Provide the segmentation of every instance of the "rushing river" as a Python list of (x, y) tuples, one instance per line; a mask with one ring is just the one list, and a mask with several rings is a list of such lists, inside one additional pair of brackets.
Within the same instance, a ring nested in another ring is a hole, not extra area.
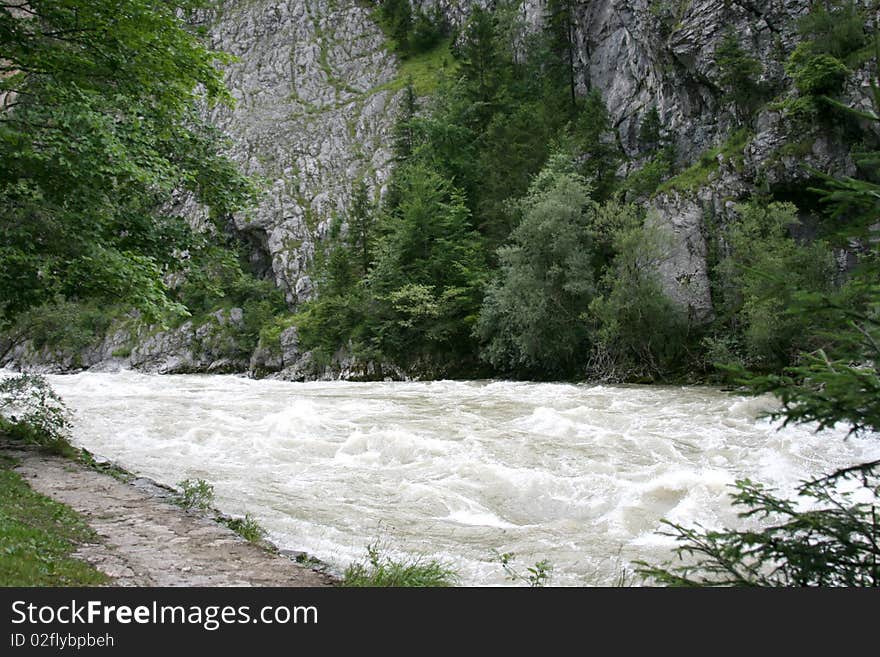
[(781, 429), (758, 416), (772, 406), (772, 400), (745, 398), (702, 387), (625, 387), (499, 382), (363, 383), (294, 383), (223, 376), (156, 376), (125, 372), (48, 377), (76, 414), (75, 443), (135, 471), (172, 485), (186, 478), (203, 478), (216, 486), (216, 506), (231, 514), (251, 513), (280, 547), (306, 551), (340, 568), (364, 556), (364, 547), (379, 536), (392, 553), (438, 557), (458, 568), (464, 584), (509, 584), (493, 553), (511, 551), (520, 570), (544, 558), (554, 566), (553, 585), (607, 584), (625, 563), (635, 559), (654, 561), (668, 557), (671, 540), (657, 534), (661, 519), (718, 527), (738, 522), (728, 500), (729, 484), (744, 476), (790, 491), (800, 479), (864, 460), (880, 458), (880, 438), (843, 439), (844, 431), (815, 434), (803, 427)]

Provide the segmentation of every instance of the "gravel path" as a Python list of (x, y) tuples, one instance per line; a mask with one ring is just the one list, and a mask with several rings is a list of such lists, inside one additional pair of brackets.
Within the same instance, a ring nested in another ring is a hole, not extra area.
[(16, 469), (34, 490), (71, 507), (82, 515), (101, 539), (101, 543), (82, 545), (74, 555), (110, 576), (118, 586), (326, 586), (334, 583), (331, 578), (246, 541), (226, 527), (208, 518), (184, 510), (161, 498), (163, 489), (150, 480), (140, 479), (127, 483), (67, 459), (28, 450), (4, 449), (5, 453), (19, 461)]

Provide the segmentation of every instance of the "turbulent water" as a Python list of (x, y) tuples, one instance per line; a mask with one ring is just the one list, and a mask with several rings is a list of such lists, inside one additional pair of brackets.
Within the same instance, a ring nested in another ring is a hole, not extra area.
[(222, 376), (168, 376), (86, 373), (49, 378), (76, 414), (75, 442), (134, 471), (173, 485), (186, 478), (201, 478), (215, 484), (217, 507), (230, 514), (252, 513), (279, 546), (312, 554), (339, 568), (364, 557), (364, 547), (378, 538), (391, 554), (439, 557), (460, 571), (463, 584), (509, 584), (496, 554), (515, 552), (514, 565), (522, 571), (543, 558), (552, 563), (554, 585), (608, 584), (634, 559), (654, 561), (668, 557), (671, 539), (658, 535), (662, 519), (717, 527), (738, 522), (728, 502), (729, 484), (744, 476), (791, 491), (800, 479), (864, 460), (880, 458), (879, 437), (843, 440), (845, 431), (814, 434), (807, 428), (777, 429), (758, 415), (772, 407), (772, 400), (743, 398), (705, 387), (627, 387), (499, 382), (363, 383), (293, 383)]

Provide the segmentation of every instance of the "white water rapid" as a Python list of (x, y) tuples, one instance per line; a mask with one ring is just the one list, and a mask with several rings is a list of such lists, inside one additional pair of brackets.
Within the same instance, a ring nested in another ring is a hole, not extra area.
[(364, 556), (365, 546), (379, 536), (393, 554), (422, 555), (446, 560), (461, 573), (463, 585), (510, 584), (492, 552), (513, 552), (520, 571), (544, 558), (552, 564), (554, 585), (608, 584), (624, 564), (635, 559), (654, 561), (667, 557), (671, 540), (658, 535), (661, 518), (716, 527), (738, 523), (728, 500), (729, 485), (743, 476), (790, 491), (799, 480), (880, 456), (880, 437), (844, 439), (845, 431), (816, 434), (804, 426), (781, 429), (757, 416), (773, 406), (772, 398), (748, 399), (704, 387), (629, 387), (501, 382), (361, 383), (294, 383), (223, 376), (159, 376), (125, 372), (117, 374), (89, 373), (48, 378), (76, 414), (75, 443), (139, 473), (173, 485), (186, 478), (204, 478), (216, 487), (216, 506), (230, 514), (252, 513), (279, 547), (306, 551), (340, 569)]

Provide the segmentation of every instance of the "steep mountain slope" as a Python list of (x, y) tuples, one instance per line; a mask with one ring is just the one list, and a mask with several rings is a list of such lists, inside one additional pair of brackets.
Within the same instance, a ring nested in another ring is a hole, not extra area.
[(229, 67), (226, 80), (237, 101), (235, 110), (218, 109), (211, 119), (232, 137), (232, 156), (246, 172), (266, 182), (269, 189), (254, 212), (236, 218), (235, 226), (253, 245), (254, 264), (270, 272), (292, 304), (305, 299), (312, 289), (305, 269), (332, 215), (346, 207), (354, 181), (364, 178), (377, 190), (389, 176), (390, 129), (395, 111), (395, 57), (384, 49), (384, 37), (363, 6), (356, 3), (309, 0), (238, 2), (230, 0), (209, 20), (212, 45), (235, 56), (238, 60)]
[[(809, 166), (836, 175), (854, 172), (849, 143), (838, 126), (799, 124), (788, 119), (784, 103), (798, 95), (784, 65), (798, 40), (798, 20), (810, 10), (810, 0), (717, 0), (551, 0), (570, 11), (574, 84), (580, 96), (597, 90), (607, 106), (617, 143), (626, 157), (619, 173), (623, 176), (651, 163), (640, 137), (640, 126), (655, 109), (679, 172), (646, 199), (648, 220), (668, 236), (668, 253), (658, 266), (664, 292), (698, 324), (710, 320), (714, 313), (710, 282), (711, 252), (718, 244), (717, 231), (736, 216), (735, 203), (760, 190), (785, 200), (810, 177)], [(388, 48), (389, 40), (374, 20), (375, 6), (365, 0), (227, 0), (214, 12), (200, 17), (214, 47), (236, 56), (225, 76), (237, 106), (212, 110), (211, 119), (230, 139), (229, 153), (245, 172), (264, 182), (265, 191), (254, 209), (233, 218), (231, 230), (248, 244), (253, 272), (274, 281), (293, 308), (315, 293), (308, 269), (334, 218), (346, 216), (355, 183), (366, 181), (374, 201), (383, 196), (393, 168), (391, 144), (404, 81), (399, 60)], [(173, 330), (132, 333), (119, 329), (97, 347), (71, 358), (18, 348), (6, 358), (14, 362), (60, 361), (62, 368), (102, 363), (162, 371), (225, 371), (246, 369), (249, 360), (234, 351), (224, 330), (242, 322), (240, 309), (226, 308), (210, 314), (204, 323), (188, 322)], [(755, 82), (763, 95), (755, 110), (744, 117), (719, 66), (719, 48), (733, 34), (744, 55), (759, 64)], [(432, 13), (436, 7), (454, 29), (463, 26), (476, 5), (493, 10), (497, 3), (480, 0), (412, 0), (413, 6)], [(839, 99), (849, 105), (868, 107), (869, 66), (863, 61), (848, 78)], [(525, 0), (515, 8), (529, 31), (542, 28), (550, 0)], [(297, 362), (296, 331), (288, 326), (282, 331), (281, 350), (269, 371)], [(190, 217), (198, 224), (199, 208), (189, 208)]]

